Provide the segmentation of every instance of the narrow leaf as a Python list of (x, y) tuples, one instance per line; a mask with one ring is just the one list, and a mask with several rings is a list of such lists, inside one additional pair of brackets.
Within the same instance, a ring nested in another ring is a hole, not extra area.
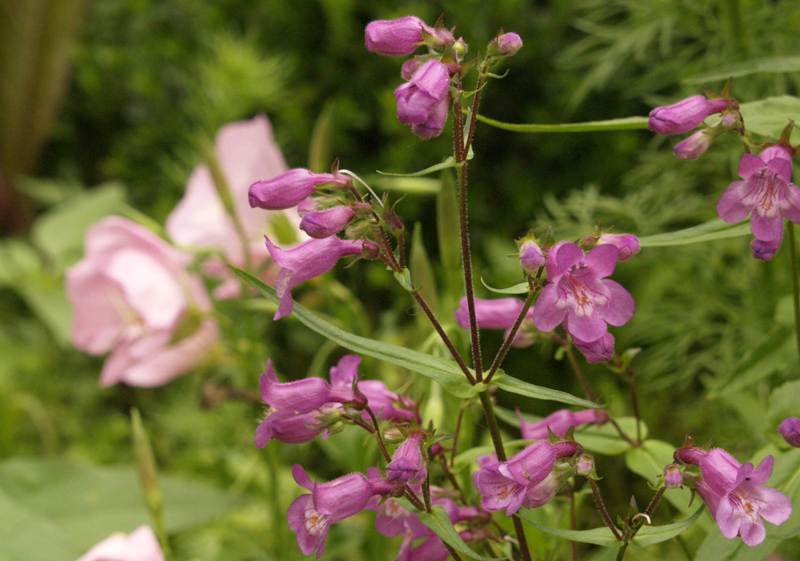
[[(419, 177), (447, 169), (457, 167), (458, 167), (462, 164), (457, 163), (453, 156), (449, 156), (440, 163), (416, 172), (406, 174), (385, 172), (377, 170), (379, 174), (392, 177)], [(471, 148), (467, 156), (467, 160), (471, 160), (474, 155)]]
[(778, 138), (790, 120), (800, 121), (800, 98), (792, 96), (783, 95), (752, 102), (740, 104), (740, 110), (747, 130), (762, 135)]
[[(292, 316), (314, 331), (354, 352), (382, 360), (421, 374), (432, 379), (440, 384), (449, 392), (459, 398), (470, 398), (486, 388), (484, 387), (472, 387), (455, 362), (391, 344), (358, 336), (340, 329), (321, 319), (296, 302)], [(231, 268), (238, 276), (257, 290), (262, 296), (277, 304), (279, 300), (274, 289), (248, 273), (232, 266)]]
[(505, 557), (501, 558), (484, 557), (476, 553), (470, 548), (466, 544), (455, 529), (451, 521), (444, 508), (439, 505), (434, 505), (431, 513), (422, 512), (418, 514), (419, 521), (431, 529), (446, 543), (452, 547), (457, 551), (471, 558), (481, 561), (490, 561), (494, 559), (505, 559)]
[[(423, 241), (422, 232), (422, 226), (419, 222), (415, 224), (412, 235), (411, 254), (410, 258), (411, 278), (411, 282), (417, 289), (435, 315), (439, 316), (439, 307), (436, 280), (428, 254)], [(427, 330), (431, 329), (430, 324), (421, 311), (416, 315), (418, 323)]]
[(749, 222), (738, 224), (729, 224), (718, 218), (715, 218), (703, 224), (673, 232), (648, 236), (639, 239), (641, 247), (655, 247), (685, 245), (702, 242), (748, 235), (750, 231)]
[(496, 288), (489, 286), (484, 280), (481, 276), (481, 283), (489, 290), (496, 293), (503, 294), (527, 294), (529, 291), (529, 286), (527, 282), (522, 282), (507, 288), (501, 289)]
[(647, 128), (648, 117), (631, 117), (608, 120), (578, 123), (556, 124), (514, 124), (501, 122), (478, 114), (478, 120), (494, 127), (509, 131), (533, 133), (564, 133), (625, 130), (638, 130)]
[(554, 401), (574, 405), (585, 408), (599, 408), (603, 406), (598, 404), (562, 391), (552, 389), (534, 385), (509, 376), (500, 371), (492, 378), (491, 383), (508, 392), (541, 400)]
[(659, 526), (645, 526), (640, 529), (632, 541), (632, 543), (642, 546), (648, 546), (668, 540), (682, 533), (691, 527), (698, 519), (702, 513), (705, 505), (701, 505), (699, 509), (690, 517), (682, 521), (671, 524)]
[(567, 530), (542, 526), (532, 521), (527, 515), (526, 510), (520, 510), (518, 514), (522, 520), (544, 532), (564, 538), (576, 542), (593, 544), (605, 547), (621, 547), (623, 543), (615, 538), (608, 527), (595, 528), (590, 530)]

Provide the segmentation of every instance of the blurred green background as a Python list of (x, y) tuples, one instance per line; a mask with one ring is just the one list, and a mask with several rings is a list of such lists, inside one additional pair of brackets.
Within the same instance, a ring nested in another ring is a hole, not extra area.
[[(326, 478), (367, 467), (375, 452), (362, 453), (362, 435), (346, 432), (335, 439), (291, 448), (274, 442), (261, 452), (251, 444), (260, 406), (238, 401), (209, 402), (209, 384), (254, 391), (268, 356), (286, 378), (325, 372), (341, 352), (292, 321), (272, 324), (266, 311), (223, 302), (230, 353), (205, 371), (186, 376), (162, 388), (97, 387), (101, 360), (70, 350), (69, 311), (61, 283), (64, 270), (81, 258), (84, 228), (107, 213), (141, 214), (161, 223), (182, 195), (189, 174), (222, 124), (266, 112), (289, 165), (324, 170), (337, 157), (345, 168), (371, 178), (375, 171), (411, 172), (436, 163), (450, 153), (449, 128), (440, 138), (424, 143), (396, 120), (393, 91), (400, 83), (400, 61), (366, 52), (362, 32), (368, 21), (414, 14), (431, 24), (441, 15), (476, 55), (501, 27), (519, 33), (526, 46), (507, 63), (508, 75), (487, 87), (481, 113), (498, 120), (519, 123), (581, 122), (647, 114), (650, 109), (710, 89), (718, 92), (736, 64), (800, 54), (800, 3), (796, 0), (462, 0), (458, 1), (276, 0), (4, 0), (0, 5), (0, 431), (0, 521), (17, 524), (0, 543), (0, 559), (70, 559), (110, 533), (106, 515), (68, 525), (74, 511), (53, 506), (62, 502), (97, 512), (113, 511), (107, 500), (91, 503), (92, 484), (131, 463), (129, 408), (141, 409), (162, 472), (176, 478), (174, 522), (168, 523), (177, 559), (301, 559), (286, 523), (269, 504), (279, 486), (284, 508), (297, 493), (286, 467), (299, 460)], [(656, 437), (678, 446), (686, 433), (714, 441), (743, 459), (772, 442), (779, 419), (800, 413), (794, 399), (800, 386), (792, 329), (788, 247), (767, 264), (753, 260), (744, 237), (683, 247), (650, 249), (618, 267), (614, 277), (635, 295), (638, 310), (631, 323), (615, 331), (619, 349), (642, 347), (635, 361), (644, 419)], [(479, 125), (469, 177), (471, 220), (478, 275), (491, 287), (520, 282), (513, 240), (532, 228), (541, 238), (552, 225), (559, 240), (591, 235), (596, 224), (644, 236), (699, 224), (714, 217), (717, 198), (735, 176), (742, 147), (732, 135), (721, 138), (699, 161), (683, 162), (671, 155), (676, 140), (638, 131), (551, 135), (511, 133)], [(333, 292), (350, 304), (319, 309), (352, 331), (420, 348), (429, 332), (415, 321), (407, 295), (379, 265), (361, 265), (336, 272), (337, 282), (316, 283), (317, 295)], [(580, 389), (548, 345), (510, 353), (504, 370), (534, 383), (580, 394)], [(331, 534), (326, 559), (392, 559), (395, 555), (361, 518)], [(733, 80), (733, 96), (743, 102), (798, 92), (800, 72), (752, 71)], [(434, 263), (438, 256), (435, 192), (411, 192), (397, 208), (408, 229), (420, 222), (425, 246)], [(601, 465), (612, 509), (623, 512), (632, 492), (649, 497), (646, 484), (613, 459)], [(616, 415), (629, 415), (625, 384), (601, 365), (585, 369)], [(149, 519), (130, 485), (119, 509), (127, 514), (116, 529), (127, 532)], [(545, 416), (556, 405), (499, 395), (500, 406)], [(36, 550), (36, 536), (55, 525), (65, 545), (52, 551)], [(383, 375), (397, 387), (407, 379), (385, 365), (365, 360), (367, 376)], [(460, 296), (436, 268), (446, 311)], [(664, 558), (664, 550), (629, 552), (630, 559)], [(487, 349), (500, 343), (501, 334), (485, 334)], [(582, 527), (600, 525), (591, 512)]]

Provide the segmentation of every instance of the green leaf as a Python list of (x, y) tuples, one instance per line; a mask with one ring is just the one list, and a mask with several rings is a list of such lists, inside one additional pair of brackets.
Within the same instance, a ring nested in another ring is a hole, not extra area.
[(741, 104), (740, 110), (747, 130), (762, 135), (778, 138), (783, 130), (788, 124), (790, 119), (800, 123), (800, 98), (784, 95)]
[(588, 543), (598, 545), (605, 547), (621, 547), (623, 543), (615, 538), (608, 527), (603, 527), (580, 531), (574, 530), (567, 530), (542, 526), (532, 521), (528, 516), (525, 510), (520, 510), (518, 514), (520, 518), (541, 531), (573, 541), (583, 543)]
[[(620, 547), (624, 544), (614, 537), (609, 528), (603, 527), (580, 531), (551, 528), (539, 525), (528, 518), (524, 510), (519, 513), (522, 519), (542, 531), (576, 542), (593, 544), (608, 547)], [(671, 524), (659, 526), (645, 526), (641, 528), (631, 542), (642, 547), (659, 543), (672, 538), (684, 532), (697, 521), (704, 507), (702, 505), (692, 516), (685, 520)]]
[[(314, 331), (352, 351), (388, 362), (428, 377), (439, 383), (449, 392), (459, 398), (472, 397), (485, 388), (473, 387), (454, 361), (429, 355), (395, 345), (358, 336), (340, 329), (321, 319), (296, 302), (292, 316)], [(248, 273), (234, 267), (230, 267), (236, 274), (253, 287), (264, 297), (277, 304), (279, 300), (274, 289)]]
[(466, 544), (455, 529), (451, 521), (444, 508), (439, 505), (432, 506), (432, 513), (420, 512), (418, 515), (419, 521), (431, 529), (446, 543), (458, 552), (463, 554), (471, 558), (481, 561), (489, 561), (495, 559), (505, 559), (505, 557), (499, 558), (485, 557), (476, 553), (470, 548)]
[(399, 177), (371, 176), (366, 178), (370, 185), (377, 189), (414, 194), (427, 195), (437, 194), (440, 190), (441, 184), (439, 180), (435, 179), (419, 177)]
[(702, 242), (742, 236), (750, 234), (749, 222), (738, 224), (729, 224), (718, 218), (715, 218), (703, 224), (669, 233), (647, 236), (639, 239), (641, 247), (656, 247), (685, 245)]
[(774, 73), (795, 72), (800, 71), (800, 57), (771, 57), (752, 60), (732, 65), (710, 72), (693, 76), (684, 80), (684, 82), (692, 84), (704, 84), (715, 81), (726, 80), (731, 77), (735, 78), (760, 73)]
[[(419, 177), (447, 169), (461, 166), (462, 164), (457, 163), (453, 156), (449, 156), (440, 163), (429, 167), (419, 171), (407, 174), (384, 172), (377, 170), (379, 174), (392, 177)], [(471, 147), (467, 156), (467, 160), (471, 160), (474, 155)]]
[(529, 286), (527, 282), (522, 282), (507, 288), (501, 289), (494, 288), (490, 286), (484, 281), (483, 277), (481, 277), (481, 283), (489, 290), (496, 293), (505, 294), (527, 294), (530, 290)]
[(599, 408), (603, 406), (587, 400), (562, 391), (552, 389), (534, 385), (512, 377), (507, 375), (499, 370), (492, 379), (491, 383), (506, 391), (540, 400), (554, 401), (578, 406), (584, 408)]
[(411, 274), (408, 268), (404, 268), (401, 272), (394, 272), (393, 274), (395, 278), (402, 287), (406, 290), (410, 292), (415, 292), (414, 288), (411, 281)]
[[(150, 517), (144, 505), (136, 470), (131, 466), (99, 467), (60, 459), (11, 458), (0, 463), (0, 558), (23, 559), (42, 559), (71, 561), (114, 532), (130, 532), (140, 525), (150, 523)], [(163, 476), (161, 483), (164, 499), (165, 526), (169, 533), (185, 530), (218, 516), (239, 502), (235, 496), (201, 484)], [(22, 543), (31, 545), (22, 557), (15, 553)], [(10, 540), (1, 539), (4, 532), (15, 537)], [(3, 503), (13, 505), (10, 509), (3, 508)], [(4, 520), (6, 512), (11, 513), (8, 520)]]
[[(436, 280), (430, 260), (422, 238), (422, 224), (418, 222), (413, 227), (410, 262), (412, 284), (416, 286), (420, 294), (427, 303), (434, 315), (439, 315), (439, 307)], [(419, 312), (416, 316), (418, 323), (426, 330), (432, 329), (424, 314), (418, 307)]]
[(459, 231), (459, 212), (457, 194), (457, 189), (452, 172), (445, 172), (441, 174), (441, 188), (437, 196), (436, 207), (436, 216), (437, 220), (436, 229), (438, 238), (439, 258), (443, 270), (444, 289), (441, 294), (447, 294), (450, 298), (443, 302), (452, 306), (443, 306), (444, 311), (456, 307), (463, 291), (463, 285), (461, 265), (461, 241)]
[(501, 122), (478, 114), (478, 120), (494, 127), (509, 131), (535, 133), (562, 133), (608, 131), (631, 130), (647, 129), (648, 117), (631, 117), (600, 121), (562, 124), (514, 124)]
[(676, 447), (668, 443), (656, 440), (647, 440), (639, 447), (629, 449), (626, 453), (626, 464), (630, 470), (643, 477), (652, 484), (655, 484), (662, 473), (665, 466), (673, 462), (673, 454)]

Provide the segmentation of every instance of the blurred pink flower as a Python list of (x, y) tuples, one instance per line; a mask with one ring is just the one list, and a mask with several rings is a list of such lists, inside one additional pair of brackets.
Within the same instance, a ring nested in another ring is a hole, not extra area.
[(97, 544), (88, 552), (76, 561), (164, 561), (164, 556), (157, 539), (150, 527), (143, 525), (127, 536), (123, 534), (116, 534)]
[[(215, 155), (221, 171), (226, 181), (237, 219), (241, 226), (248, 243), (245, 249), (233, 219), (220, 198), (208, 165), (203, 164), (196, 167), (189, 179), (184, 197), (168, 216), (165, 227), (171, 239), (182, 247), (218, 251), (222, 258), (211, 258), (204, 263), (204, 273), (224, 281), (214, 292), (215, 298), (231, 298), (239, 295), (240, 284), (226, 267), (226, 262), (241, 268), (246, 265), (245, 250), (249, 253), (252, 268), (259, 269), (269, 258), (263, 242), (263, 234), (276, 238), (271, 226), (275, 218), (283, 213), (279, 211), (266, 211), (251, 208), (248, 199), (249, 188), (254, 182), (271, 178), (286, 172), (288, 167), (279, 148), (273, 139), (271, 126), (266, 116), (258, 115), (250, 120), (230, 123), (220, 128), (215, 141)], [(285, 215), (296, 223), (299, 219)], [(270, 277), (274, 284), (274, 271)]]
[(121, 217), (107, 217), (87, 231), (85, 257), (66, 273), (66, 289), (74, 310), (72, 337), (75, 347), (96, 356), (111, 352), (104, 365), (100, 380), (101, 385), (108, 386), (121, 382), (134, 386), (161, 386), (200, 364), (213, 348), (218, 338), (217, 324), (209, 317), (210, 302), (200, 279), (186, 271), (193, 257), (175, 248), (142, 226)]

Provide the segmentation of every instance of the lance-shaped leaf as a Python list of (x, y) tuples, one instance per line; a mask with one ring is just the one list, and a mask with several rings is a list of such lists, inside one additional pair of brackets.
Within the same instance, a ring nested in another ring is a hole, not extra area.
[[(463, 165), (463, 163), (458, 163), (453, 156), (449, 156), (440, 163), (416, 172), (404, 174), (400, 173), (383, 172), (378, 169), (378, 174), (395, 177), (418, 177), (455, 167), (459, 167)], [(473, 158), (474, 154), (471, 148), (470, 149), (466, 159), (469, 160)]]
[[(607, 527), (603, 527), (580, 531), (551, 528), (539, 525), (527, 518), (525, 511), (520, 511), (520, 518), (538, 529), (547, 533), (577, 542), (594, 544), (606, 547), (621, 547), (624, 542), (616, 539)], [(657, 526), (643, 526), (637, 533), (630, 543), (643, 547), (659, 543), (670, 539), (684, 532), (694, 524), (701, 514), (704, 507), (702, 505), (690, 518), (672, 524)]]
[[(395, 345), (358, 336), (338, 328), (318, 317), (302, 306), (296, 303), (292, 315), (309, 328), (325, 337), (354, 352), (382, 360), (421, 374), (439, 383), (449, 392), (459, 398), (469, 398), (487, 390), (489, 386), (482, 383), (472, 386), (454, 361), (430, 355)], [(537, 399), (562, 402), (586, 408), (596, 408), (601, 406), (567, 393), (533, 385), (511, 377), (498, 370), (491, 383), (509, 392)], [(263, 296), (274, 303), (280, 303), (275, 290), (246, 272), (231, 266), (231, 268), (239, 277), (252, 286)]]
[(431, 513), (422, 512), (418, 514), (419, 521), (424, 524), (436, 533), (444, 542), (452, 547), (458, 552), (471, 558), (481, 561), (490, 561), (494, 559), (505, 559), (505, 557), (499, 558), (494, 558), (482, 556), (474, 552), (463, 540), (455, 529), (444, 508), (439, 505), (434, 505)]
[(630, 117), (599, 121), (576, 123), (554, 124), (518, 124), (501, 122), (478, 114), (478, 120), (494, 127), (515, 132), (538, 133), (566, 133), (603, 131), (636, 130), (647, 129), (648, 117)]
[(659, 234), (638, 238), (641, 248), (650, 247), (673, 246), (684, 245), (714, 240), (750, 235), (749, 221), (741, 224), (729, 224), (718, 218), (715, 218), (703, 224), (669, 233)]

